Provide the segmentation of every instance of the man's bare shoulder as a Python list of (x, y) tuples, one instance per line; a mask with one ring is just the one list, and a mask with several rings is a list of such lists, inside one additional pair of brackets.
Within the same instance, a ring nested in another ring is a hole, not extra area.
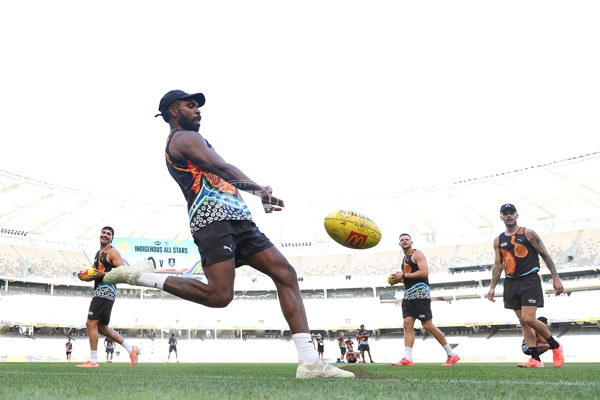
[(494, 247), (499, 247), (499, 236), (496, 236), (494, 239), (493, 243)]
[(528, 228), (524, 228), (523, 227), (525, 236), (529, 239), (534, 238), (538, 238), (539, 240), (539, 235), (533, 230)]
[(187, 130), (180, 130), (173, 133), (172, 141), (194, 141), (199, 140), (204, 141), (204, 139), (200, 133), (195, 131)]
[(169, 144), (169, 150), (172, 156), (176, 158), (182, 158), (188, 155), (187, 153), (193, 148), (204, 152), (208, 147), (207, 143), (200, 133), (189, 130), (181, 130), (174, 133)]
[(415, 250), (412, 256), (413, 259), (422, 259), (426, 258), (425, 254), (422, 250), (416, 249)]

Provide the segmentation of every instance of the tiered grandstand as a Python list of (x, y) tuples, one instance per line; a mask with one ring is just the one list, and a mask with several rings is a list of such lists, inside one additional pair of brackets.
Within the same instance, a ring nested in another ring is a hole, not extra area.
[[(464, 361), (511, 361), (519, 358), (520, 330), (514, 312), (502, 309), (502, 280), (496, 291), (497, 303), (486, 300), (494, 257), (492, 241), (502, 229), (498, 216), (500, 203), (510, 201), (518, 205), (521, 224), (538, 231), (560, 272), (566, 293), (555, 298), (548, 271), (542, 265), (543, 286), (548, 298), (542, 313), (552, 322), (551, 330), (565, 345), (568, 361), (600, 361), (600, 350), (586, 348), (580, 343), (600, 338), (600, 314), (592, 306), (600, 292), (600, 178), (580, 171), (600, 171), (599, 154), (594, 154), (497, 176), (457, 182), (447, 187), (391, 194), (388, 207), (403, 207), (388, 217), (373, 209), (385, 237), (379, 246), (365, 251), (347, 250), (329, 240), (313, 223), (304, 230), (296, 218), (307, 218), (305, 214), (280, 217), (280, 231), (270, 225), (264, 229), (296, 268), (312, 329), (326, 335), (331, 359), (337, 356), (334, 338), (340, 330), (350, 334), (363, 322), (374, 334), (373, 353), (378, 362), (397, 360), (402, 342), (401, 287), (390, 287), (386, 281), (388, 273), (397, 270), (402, 253), (397, 245), (397, 234), (410, 231), (416, 246), (428, 256), (435, 322), (445, 332), (450, 342), (458, 345)], [(146, 204), (107, 199), (4, 173), (0, 178), (0, 360), (44, 351), (28, 344), (32, 339), (61, 341), (67, 335), (75, 339), (85, 358), (85, 321), (92, 285), (76, 280), (76, 272), (90, 266), (98, 244), (99, 228), (117, 217), (119, 236), (164, 239), (188, 239), (184, 206)], [(220, 361), (237, 360), (228, 349), (236, 350), (249, 340), (255, 340), (256, 354), (246, 346), (237, 353), (251, 354), (253, 361), (294, 361), (293, 346), (284, 346), (274, 360), (263, 347), (278, 348), (291, 334), (281, 314), (274, 285), (267, 277), (246, 266), (237, 269), (235, 300), (226, 309), (209, 309), (156, 290), (120, 285), (111, 325), (152, 348), (170, 333), (176, 333), (189, 350), (187, 361)], [(429, 204), (429, 208), (454, 209), (464, 223), (456, 224), (456, 215), (450, 215), (443, 224), (438, 210), (429, 217), (423, 203), (428, 194), (445, 204)], [(530, 188), (518, 198), (513, 189), (526, 187), (524, 181), (555, 185), (552, 190)], [(435, 342), (419, 329), (420, 338), (435, 349)], [(332, 204), (306, 206), (306, 210), (332, 209)], [(361, 199), (352, 199), (347, 205), (360, 208)], [(209, 351), (204, 347), (205, 340), (215, 340)], [(148, 355), (148, 360), (161, 361), (158, 349), (156, 356)], [(430, 352), (423, 350), (422, 361), (429, 361)], [(293, 233), (282, 230), (287, 226), (295, 227)], [(136, 209), (132, 215), (122, 211)], [(490, 201), (485, 192), (495, 195)]]

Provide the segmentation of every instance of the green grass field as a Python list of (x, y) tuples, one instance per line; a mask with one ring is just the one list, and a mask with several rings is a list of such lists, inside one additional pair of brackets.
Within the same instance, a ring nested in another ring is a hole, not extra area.
[(124, 363), (103, 364), (97, 369), (77, 369), (74, 364), (60, 363), (0, 363), (0, 399), (241, 399), (391, 399), (418, 399), (422, 400), (453, 399), (600, 399), (600, 363), (566, 364), (558, 369), (551, 367), (532, 369), (521, 369), (512, 364), (458, 364), (453, 367), (442, 367), (437, 364), (425, 364), (412, 367), (397, 367), (381, 364), (342, 365), (356, 373), (357, 380), (295, 380), (295, 364), (139, 364), (133, 368)]

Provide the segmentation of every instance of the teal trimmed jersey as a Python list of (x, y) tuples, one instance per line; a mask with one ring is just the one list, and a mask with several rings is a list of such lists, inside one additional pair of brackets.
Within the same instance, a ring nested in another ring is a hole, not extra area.
[[(115, 302), (117, 295), (117, 291), (115, 286), (106, 284), (102, 281), (104, 279), (94, 280), (94, 289), (92, 297), (104, 298)], [(94, 259), (94, 268), (102, 272), (106, 272), (107, 273), (112, 270), (114, 266), (108, 262), (107, 258), (108, 252), (113, 246), (108, 246), (103, 251), (99, 250), (96, 255)]]
[[(191, 234), (213, 222), (225, 220), (246, 220), (253, 221), (250, 212), (237, 188), (217, 175), (203, 170), (187, 159), (174, 159), (169, 152), (169, 145), (174, 133), (179, 130), (174, 130), (168, 137), (165, 153), (167, 167), (170, 174), (180, 187), (187, 201), (189, 223)], [(208, 147), (214, 151), (211, 145), (206, 141)]]
[[(415, 279), (411, 279), (405, 278), (404, 283), (405, 287), (404, 296), (404, 300), (431, 299), (430, 288), (428, 278)], [(404, 273), (411, 273), (416, 271), (419, 269), (417, 264), (412, 259), (412, 255), (415, 253), (416, 249), (412, 249), (409, 253), (404, 256), (402, 268)]]

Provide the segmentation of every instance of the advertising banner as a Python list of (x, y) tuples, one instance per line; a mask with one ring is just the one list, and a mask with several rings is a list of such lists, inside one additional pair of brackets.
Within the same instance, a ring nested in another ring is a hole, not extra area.
[(115, 237), (113, 241), (113, 245), (120, 253), (126, 265), (134, 264), (141, 260), (148, 259), (152, 261), (156, 272), (160, 273), (201, 275), (203, 274), (200, 256), (196, 244), (191, 240), (183, 240), (179, 241), (173, 240), (149, 239), (119, 237)]

